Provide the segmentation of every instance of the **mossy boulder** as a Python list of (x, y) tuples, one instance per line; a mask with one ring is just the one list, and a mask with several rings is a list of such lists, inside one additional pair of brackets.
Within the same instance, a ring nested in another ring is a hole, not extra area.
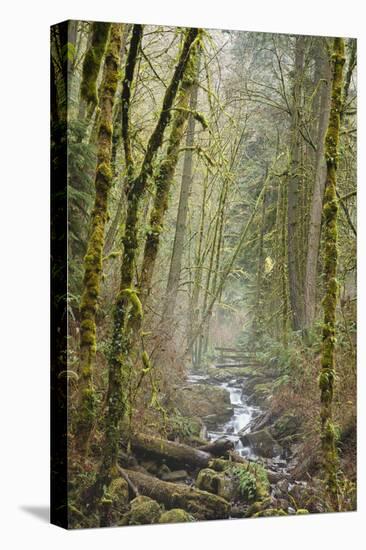
[(271, 427), (270, 431), (274, 438), (280, 441), (287, 439), (291, 437), (294, 441), (297, 435), (298, 436), (301, 429), (302, 422), (300, 417), (295, 414), (291, 412), (287, 412), (277, 419)]
[(266, 470), (259, 464), (251, 462), (237, 463), (222, 459), (214, 459), (209, 462), (209, 467), (220, 472), (225, 472), (226, 476), (229, 476), (235, 488), (235, 493), (240, 499), (242, 501), (249, 503), (256, 499), (261, 500), (268, 497), (270, 488), (270, 484)]
[(282, 509), (270, 508), (266, 508), (268, 509), (262, 510), (254, 514), (253, 517), (267, 517), (282, 516), (286, 516), (288, 515), (286, 511)]
[[(197, 416), (192, 416), (192, 417), (180, 414), (178, 410), (178, 414), (174, 414), (168, 419), (167, 430), (168, 439), (173, 440), (178, 440), (181, 442), (189, 444), (196, 439), (205, 438), (207, 430), (201, 418)], [(183, 410), (187, 410), (184, 406)]]
[(266, 472), (263, 467), (258, 464), (249, 462), (245, 463), (236, 463), (222, 459), (214, 459), (209, 462), (209, 467), (200, 471), (197, 477), (196, 486), (201, 489), (218, 495), (229, 501), (236, 500), (248, 504), (256, 500), (261, 500), (268, 497), (270, 486)]
[(255, 404), (264, 405), (269, 399), (273, 392), (273, 382), (261, 382), (255, 384), (252, 389), (252, 392), (248, 400), (248, 404)]
[(138, 525), (153, 524), (158, 523), (162, 512), (158, 502), (146, 496), (139, 496), (131, 501), (131, 509), (129, 515), (129, 525)]
[(255, 375), (246, 380), (244, 386), (245, 391), (246, 395), (251, 395), (254, 391), (255, 386), (263, 384), (268, 383), (268, 379), (261, 374), (262, 373), (256, 372)]
[(230, 401), (230, 393), (224, 388), (213, 386), (209, 384), (192, 384), (182, 388), (178, 388), (174, 397), (175, 406), (180, 412), (183, 417), (198, 417), (204, 419), (205, 424), (211, 427), (225, 422), (229, 420), (233, 413), (233, 408)]
[(209, 468), (206, 468), (199, 471), (195, 484), (197, 488), (219, 496), (229, 501), (236, 497), (238, 493), (238, 487), (236, 487), (232, 478), (224, 472), (218, 472)]
[(185, 510), (178, 508), (177, 508), (166, 511), (160, 516), (159, 523), (176, 523), (189, 522), (193, 521), (193, 517), (188, 514)]
[(129, 498), (129, 489), (127, 481), (123, 478), (116, 478), (110, 484), (108, 493), (112, 502), (113, 508), (120, 510), (124, 510), (128, 506)]
[(127, 481), (123, 478), (114, 478), (110, 484), (101, 501), (102, 507), (100, 521), (101, 526), (112, 526), (119, 525), (121, 519), (125, 516), (128, 511), (129, 505), (129, 489)]
[(283, 454), (283, 449), (279, 443), (274, 439), (267, 428), (254, 432), (249, 433), (241, 436), (241, 440), (244, 446), (249, 446), (255, 454), (267, 458), (272, 458), (279, 455)]
[(279, 502), (277, 502), (273, 497), (269, 496), (261, 500), (254, 502), (247, 510), (246, 517), (263, 517), (284, 516), (288, 516), (287, 509), (287, 504), (288, 503), (284, 502), (285, 509), (281, 507)]

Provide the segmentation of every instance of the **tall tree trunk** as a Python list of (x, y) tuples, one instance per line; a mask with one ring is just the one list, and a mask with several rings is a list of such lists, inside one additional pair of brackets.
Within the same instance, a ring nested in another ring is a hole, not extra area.
[(320, 77), (322, 80), (319, 108), (317, 115), (319, 120), (317, 136), (317, 147), (315, 163), (315, 178), (311, 200), (310, 218), (308, 236), (306, 267), (304, 287), (304, 318), (305, 328), (310, 328), (314, 322), (316, 311), (316, 306), (317, 270), (320, 242), (323, 200), (326, 175), (326, 164), (324, 156), (324, 141), (329, 117), (330, 101), (331, 79), (331, 72), (329, 60), (323, 43), (323, 49), (320, 54), (321, 56), (321, 68)]
[(287, 242), (286, 221), (287, 199), (287, 188), (282, 180), (280, 184), (281, 198), (281, 214), (282, 218), (281, 222), (281, 261), (280, 265), (281, 281), (282, 314), (282, 342), (284, 347), (287, 348), (288, 344), (288, 320), (289, 314), (288, 291), (288, 283), (287, 258)]
[[(113, 116), (113, 125), (112, 148), (112, 158), (111, 162), (112, 164), (113, 174), (115, 177), (115, 169), (116, 151), (121, 135), (121, 118), (120, 114), (121, 108), (121, 103), (122, 103), (119, 90), (117, 90), (115, 105)], [(95, 143), (97, 138), (100, 119), (100, 109), (96, 110), (92, 128), (90, 132), (89, 141), (91, 144)], [(121, 46), (121, 63), (123, 62), (124, 54), (130, 26), (127, 24), (123, 24), (123, 30)], [(100, 97), (105, 79), (105, 72), (106, 68), (104, 64), (101, 79), (96, 98)]]
[[(187, 221), (188, 203), (192, 183), (193, 153), (192, 149), (194, 144), (195, 128), (196, 121), (194, 116), (190, 113), (188, 124), (186, 143), (187, 150), (185, 152), (177, 218), (173, 248), (167, 284), (165, 314), (168, 319), (172, 318), (174, 313), (179, 284), (182, 263)], [(197, 83), (192, 91), (190, 102), (190, 109), (192, 113), (197, 110), (198, 90), (198, 85)]]
[(149, 224), (149, 231), (146, 236), (139, 288), (140, 286), (141, 299), (143, 304), (151, 290), (152, 279), (160, 241), (160, 235), (163, 229), (164, 216), (168, 206), (169, 195), (179, 157), (179, 150), (189, 116), (189, 101), (192, 89), (195, 89), (195, 84), (197, 76), (197, 52), (195, 47), (195, 51), (191, 50), (190, 58), (185, 71), (178, 96), (175, 114), (173, 118), (172, 125), (168, 141), (167, 151), (164, 159), (160, 164), (155, 184), (156, 188), (155, 196)]
[(255, 309), (253, 321), (253, 340), (258, 341), (263, 329), (263, 308), (262, 299), (263, 293), (262, 288), (264, 265), (264, 245), (266, 214), (266, 192), (263, 196), (261, 219), (259, 237), (259, 244), (256, 283), (256, 294)]
[(291, 162), (288, 189), (288, 261), (289, 291), (292, 314), (292, 323), (294, 331), (302, 329), (302, 287), (300, 277), (301, 249), (299, 239), (299, 229), (301, 221), (299, 204), (301, 181), (301, 146), (302, 144), (300, 131), (301, 119), (301, 101), (302, 85), (304, 61), (305, 37), (299, 35), (296, 39), (295, 60), (295, 72), (293, 88), (292, 120), (291, 125)]
[(97, 166), (95, 180), (95, 199), (94, 206), (91, 216), (91, 229), (84, 264), (84, 278), (80, 309), (81, 322), (80, 327), (80, 400), (77, 427), (77, 445), (80, 452), (87, 453), (88, 443), (95, 416), (96, 402), (95, 391), (93, 385), (93, 374), (96, 352), (96, 315), (102, 269), (102, 257), (104, 245), (104, 234), (107, 218), (109, 193), (112, 181), (111, 164), (112, 138), (112, 113), (118, 78), (122, 31), (122, 24), (112, 24), (111, 29), (110, 39), (105, 62), (106, 66), (104, 85), (100, 102), (101, 114), (97, 145)]
[(102, 462), (96, 485), (96, 496), (101, 496), (102, 489), (114, 475), (118, 453), (120, 433), (120, 426), (129, 405), (127, 397), (131, 365), (131, 344), (141, 322), (143, 313), (140, 301), (133, 287), (136, 257), (138, 250), (138, 241), (137, 237), (140, 203), (145, 191), (148, 180), (152, 174), (155, 157), (162, 144), (165, 130), (171, 119), (173, 105), (184, 73), (188, 64), (192, 45), (198, 36), (198, 29), (187, 29), (179, 58), (170, 83), (166, 90), (159, 118), (148, 142), (145, 155), (138, 175), (134, 177), (134, 163), (129, 132), (129, 108), (130, 90), (136, 59), (136, 55), (142, 35), (142, 25), (135, 25), (133, 31), (126, 69), (124, 85), (122, 95), (124, 99), (123, 110), (123, 139), (127, 171), (129, 181), (127, 197), (127, 210), (125, 234), (123, 240), (124, 250), (121, 268), (120, 290), (116, 300), (113, 332), (109, 362), (109, 377), (108, 386), (105, 442)]
[(83, 119), (87, 113), (89, 122), (93, 114), (94, 110), (98, 103), (97, 82), (99, 73), (102, 63), (108, 39), (109, 32), (111, 25), (110, 23), (92, 22), (90, 41), (84, 59), (82, 71), (82, 78), (80, 90), (81, 97), (80, 101), (79, 116)]
[(334, 42), (332, 59), (333, 65), (333, 79), (329, 122), (325, 142), (325, 155), (327, 170), (323, 209), (324, 223), (324, 268), (325, 294), (323, 300), (324, 319), (322, 335), (323, 340), (322, 347), (321, 370), (319, 381), (319, 385), (321, 393), (321, 441), (326, 482), (335, 508), (338, 508), (337, 499), (338, 489), (337, 480), (338, 460), (336, 444), (335, 429), (332, 418), (332, 406), (335, 375), (336, 312), (338, 296), (337, 267), (338, 260), (337, 243), (337, 219), (338, 207), (336, 175), (338, 159), (338, 147), (340, 128), (340, 114), (342, 110), (343, 66), (345, 61), (344, 52), (344, 39), (335, 37)]
[[(199, 310), (200, 293), (202, 282), (202, 273), (205, 254), (203, 254), (203, 250), (204, 232), (206, 216), (208, 179), (208, 173), (207, 171), (203, 184), (200, 221), (197, 244), (194, 259), (194, 267), (192, 275), (193, 279), (193, 285), (192, 292), (189, 298), (189, 308), (187, 331), (187, 337), (189, 341), (194, 331), (198, 321), (200, 309)], [(197, 365), (199, 363), (198, 350), (197, 344), (192, 349), (192, 361), (193, 365)]]

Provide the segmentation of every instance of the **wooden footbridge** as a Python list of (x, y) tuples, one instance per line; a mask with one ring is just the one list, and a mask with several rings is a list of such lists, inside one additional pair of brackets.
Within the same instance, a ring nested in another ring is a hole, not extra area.
[(225, 347), (214, 347), (217, 358), (219, 362), (214, 365), (218, 368), (240, 368), (250, 366), (258, 366), (259, 363), (256, 357), (256, 352), (254, 351), (235, 348)]

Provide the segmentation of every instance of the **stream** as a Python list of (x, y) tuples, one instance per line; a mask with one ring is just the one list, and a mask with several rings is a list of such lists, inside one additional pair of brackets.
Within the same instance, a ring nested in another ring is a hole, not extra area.
[[(244, 446), (239, 435), (250, 431), (251, 421), (263, 412), (261, 408), (257, 406), (252, 406), (247, 403), (249, 397), (245, 393), (245, 381), (234, 378), (228, 382), (217, 383), (207, 375), (190, 373), (188, 376), (188, 382), (192, 384), (207, 384), (222, 388), (229, 392), (231, 404), (233, 408), (233, 413), (230, 419), (226, 422), (222, 424), (218, 424), (215, 428), (207, 431), (207, 439), (214, 441), (224, 437), (233, 441), (236, 452), (250, 461), (258, 462), (265, 466), (268, 474), (273, 474), (270, 480), (272, 496), (282, 498), (281, 508), (284, 506), (288, 513), (296, 513), (293, 504), (288, 501), (288, 496), (287, 491), (304, 490), (307, 486), (307, 482), (303, 481), (293, 480), (288, 468), (287, 460), (279, 456), (272, 457), (267, 459), (259, 456), (248, 446)], [(284, 485), (284, 490), (277, 488), (276, 484), (280, 479)]]
[(188, 377), (188, 382), (193, 383), (208, 383), (217, 387), (223, 388), (229, 392), (230, 396), (230, 401), (233, 406), (233, 414), (229, 421), (221, 425), (218, 425), (214, 431), (208, 431), (208, 440), (214, 441), (220, 438), (225, 437), (230, 439), (234, 442), (236, 451), (242, 456), (253, 460), (257, 458), (250, 448), (243, 445), (239, 436), (239, 432), (249, 424), (251, 420), (260, 414), (261, 410), (257, 407), (248, 405), (243, 390), (241, 382), (234, 379), (229, 382), (214, 384), (207, 375), (190, 374)]

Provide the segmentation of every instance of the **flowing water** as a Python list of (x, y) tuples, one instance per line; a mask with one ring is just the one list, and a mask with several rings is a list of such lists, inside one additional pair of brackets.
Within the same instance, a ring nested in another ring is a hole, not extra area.
[(217, 383), (212, 384), (208, 376), (204, 375), (190, 374), (187, 379), (191, 383), (209, 383), (225, 389), (229, 392), (231, 404), (233, 405), (233, 414), (229, 421), (222, 425), (220, 425), (213, 431), (208, 431), (208, 436), (211, 441), (224, 437), (231, 439), (235, 445), (235, 449), (239, 454), (248, 458), (255, 458), (249, 447), (244, 447), (240, 439), (239, 432), (248, 425), (250, 421), (261, 413), (258, 407), (251, 406), (246, 403), (246, 397), (243, 391), (242, 383), (234, 379), (229, 382)]

